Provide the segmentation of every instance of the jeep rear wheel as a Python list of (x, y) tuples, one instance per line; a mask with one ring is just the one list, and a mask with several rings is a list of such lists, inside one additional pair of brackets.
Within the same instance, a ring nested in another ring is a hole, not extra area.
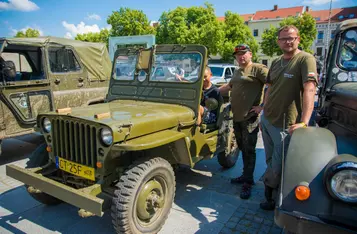
[[(46, 144), (41, 144), (41, 145), (37, 147), (35, 151), (33, 152), (29, 158), (29, 160), (26, 165), (26, 168), (30, 168), (41, 167), (47, 164), (48, 160), (48, 153), (46, 150)], [(48, 205), (56, 205), (62, 203), (62, 201), (54, 197), (42, 192), (31, 186), (27, 185), (25, 185), (26, 188), (28, 193), (36, 200), (43, 204)]]
[(230, 168), (234, 166), (238, 158), (239, 149), (237, 145), (236, 139), (235, 137), (233, 128), (230, 128), (230, 130), (227, 137), (227, 145), (225, 150), (217, 154), (217, 158), (220, 165), (225, 168)]
[(175, 194), (175, 178), (173, 170), (170, 164), (162, 158), (154, 158), (149, 160), (135, 163), (121, 176), (119, 181), (116, 185), (111, 209), (112, 213), (112, 222), (117, 233), (158, 233), (166, 220), (171, 209)]

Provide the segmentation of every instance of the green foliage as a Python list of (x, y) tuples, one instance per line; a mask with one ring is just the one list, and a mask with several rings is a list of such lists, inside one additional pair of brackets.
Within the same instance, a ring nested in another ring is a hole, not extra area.
[(29, 28), (24, 32), (22, 31), (18, 31), (15, 36), (16, 37), (24, 38), (39, 37), (40, 35), (40, 34), (39, 30), (30, 28)]
[(106, 44), (108, 48), (109, 30), (107, 29), (103, 29), (98, 33), (94, 33), (92, 32), (84, 34), (77, 34), (77, 37), (76, 35), (75, 40), (85, 41), (88, 42), (99, 42), (106, 43)]
[(217, 21), (213, 6), (207, 3), (206, 2), (205, 6), (185, 8), (183, 7), (178, 7), (175, 9), (168, 12), (164, 12), (161, 16), (159, 21), (160, 23), (157, 29), (156, 39), (158, 44), (201, 44), (206, 46), (210, 54), (215, 54), (219, 52), (219, 45), (223, 43), (224, 35), (222, 24)]
[(139, 35), (154, 34), (155, 31), (153, 27), (150, 26), (150, 23), (146, 15), (140, 10), (134, 10), (127, 8), (120, 7), (119, 11), (115, 11), (110, 15), (109, 15), (107, 19), (107, 23), (111, 25), (112, 27), (110, 34), (110, 36), (128, 36)]
[[(300, 34), (300, 46), (303, 50), (307, 52), (312, 53), (310, 49), (316, 37), (317, 32), (315, 19), (307, 13), (303, 13), (302, 17), (290, 17), (285, 19), (280, 23), (280, 27), (287, 25), (292, 25), (296, 26), (299, 30)], [(283, 53), (277, 45), (277, 34), (278, 28), (272, 27), (268, 30), (262, 34), (262, 39), (261, 46), (263, 53), (269, 56), (279, 55)]]
[(162, 14), (159, 21), (160, 23), (157, 29), (156, 39), (158, 44), (201, 44), (207, 47), (210, 55), (220, 54), (223, 58), (224, 61), (231, 62), (233, 61), (232, 53), (235, 46), (240, 43), (247, 43), (252, 49), (254, 56), (255, 56), (258, 49), (258, 45), (251, 33), (250, 29), (244, 23), (243, 19), (237, 14), (228, 11), (225, 15), (225, 22), (218, 22), (213, 6), (206, 2), (204, 6), (184, 8), (185, 7), (178, 7), (175, 9)]
[(230, 63), (234, 59), (232, 55), (234, 47), (239, 44), (244, 43), (249, 45), (252, 51), (253, 55), (253, 61), (256, 61), (257, 59), (258, 44), (253, 36), (249, 27), (245, 24), (243, 19), (238, 14), (227, 11), (225, 14), (225, 20), (223, 24), (224, 40), (223, 44), (221, 45), (220, 52), (222, 56), (224, 61), (230, 61)]

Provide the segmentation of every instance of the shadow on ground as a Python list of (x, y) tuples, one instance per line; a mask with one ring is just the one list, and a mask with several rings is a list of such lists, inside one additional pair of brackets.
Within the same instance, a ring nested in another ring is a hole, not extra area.
[[(271, 230), (273, 223), (272, 213), (266, 213), (259, 211), (258, 207), (262, 197), (263, 191), (262, 186), (257, 183), (253, 190), (252, 197), (248, 200), (241, 200), (238, 195), (240, 190), (240, 186), (229, 184), (230, 177), (240, 175), (242, 165), (241, 156), (235, 167), (224, 171), (219, 165), (216, 158), (202, 161), (193, 169), (185, 167), (179, 168), (176, 172), (177, 189), (174, 204), (168, 219), (160, 233), (222, 233), (229, 228), (232, 232), (237, 231), (244, 233), (255, 233), (261, 230)], [(103, 217), (80, 218), (77, 214), (77, 208), (67, 204), (62, 204), (50, 207), (42, 205), (30, 197), (24, 187), (24, 185), (0, 194), (0, 233), (51, 233), (55, 232), (66, 233), (114, 233), (109, 210), (106, 211)], [(264, 161), (264, 151), (257, 150), (257, 168), (255, 172), (255, 178), (259, 179), (265, 168), (260, 168)], [(263, 233), (272, 233), (268, 231)]]

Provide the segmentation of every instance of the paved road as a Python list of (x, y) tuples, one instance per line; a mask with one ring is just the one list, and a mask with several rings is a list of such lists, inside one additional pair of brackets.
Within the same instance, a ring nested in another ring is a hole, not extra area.
[[(241, 157), (234, 168), (227, 170), (222, 170), (216, 159), (202, 161), (196, 165), (194, 169), (184, 168), (179, 169), (176, 175), (177, 187), (174, 205), (166, 222), (160, 234), (182, 233), (186, 234), (195, 233), (275, 233), (282, 233), (280, 229), (273, 222), (273, 212), (267, 212), (259, 209), (259, 203), (263, 198), (264, 191), (263, 184), (259, 180), (265, 168), (264, 157), (264, 151), (260, 139), (257, 146), (257, 161), (255, 173), (256, 186), (254, 186), (252, 196), (249, 200), (241, 200), (239, 196), (240, 186), (230, 185), (229, 178), (240, 174), (242, 167)], [(14, 163), (21, 166), (25, 165), (30, 152), (36, 148), (36, 144), (41, 140), (39, 136), (29, 136), (16, 139), (6, 140), (3, 147), (3, 154), (0, 159), (0, 233), (110, 233), (114, 233), (109, 212), (102, 217), (80, 218), (77, 214), (77, 208), (67, 204), (62, 204), (52, 207), (43, 206), (29, 196), (21, 183), (5, 176), (5, 164)]]

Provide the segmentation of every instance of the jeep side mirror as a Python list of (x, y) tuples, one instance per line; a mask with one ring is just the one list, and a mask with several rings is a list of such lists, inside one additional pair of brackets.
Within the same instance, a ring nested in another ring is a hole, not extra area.
[(143, 49), (138, 53), (138, 57), (136, 67), (136, 72), (142, 71), (142, 70), (149, 74), (149, 70), (150, 70), (153, 63), (153, 55), (154, 49), (152, 48), (148, 48), (150, 49)]

